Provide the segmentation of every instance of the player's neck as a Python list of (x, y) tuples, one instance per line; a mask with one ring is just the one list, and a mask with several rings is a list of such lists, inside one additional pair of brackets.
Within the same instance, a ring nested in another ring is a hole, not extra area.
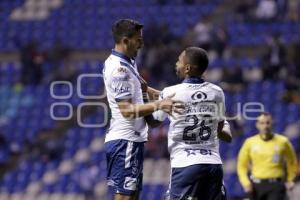
[(119, 45), (115, 45), (114, 51), (115, 50), (117, 52), (126, 56), (129, 58), (130, 58), (130, 57), (126, 51), (123, 47)]
[(188, 75), (184, 78), (195, 78), (202, 79), (202, 76), (196, 75)]
[(203, 80), (202, 76), (196, 75), (187, 75), (186, 74), (185, 79), (190, 79), (199, 80)]
[(195, 76), (186, 76), (184, 80), (183, 79), (183, 83), (198, 84), (202, 84), (204, 81), (201, 77)]
[(260, 136), (262, 140), (267, 141), (271, 140), (274, 136), (274, 134), (272, 133), (267, 134), (259, 133), (259, 137)]

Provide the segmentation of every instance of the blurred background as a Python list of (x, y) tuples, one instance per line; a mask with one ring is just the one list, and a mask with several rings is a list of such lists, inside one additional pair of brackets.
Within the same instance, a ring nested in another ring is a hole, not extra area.
[[(274, 131), (287, 136), (300, 156), (300, 27), (300, 0), (245, 0), (241, 1), (229, 0), (0, 0), (0, 200), (74, 200), (110, 199), (106, 184), (106, 164), (103, 143), (106, 127), (85, 127), (96, 125), (106, 124), (105, 116), (107, 112), (98, 102), (105, 102), (105, 98), (97, 99), (89, 96), (103, 94), (103, 81), (96, 75), (102, 73), (102, 64), (113, 47), (111, 28), (113, 22), (120, 18), (131, 18), (143, 22), (145, 46), (138, 56), (139, 71), (152, 87), (160, 89), (179, 82), (175, 74), (175, 63), (180, 52), (187, 46), (200, 46), (209, 52), (210, 62), (209, 69), (205, 75), (206, 80), (219, 84), (226, 92), (227, 115), (235, 118), (230, 121), (234, 139), (231, 145), (221, 143), (220, 150), (224, 165), (225, 179), (229, 200), (243, 199), (244, 194), (236, 174), (236, 158), (240, 147), (246, 138), (256, 133), (255, 121), (247, 121), (238, 115), (246, 102), (261, 102), (274, 118)], [(162, 126), (152, 130), (146, 148), (146, 159), (144, 165), (144, 184), (141, 200), (161, 200), (169, 182), (169, 155), (167, 151), (167, 139), (168, 122)], [(297, 185), (290, 195), (291, 200), (299, 199), (300, 191), (299, 173), (300, 165), (298, 167)], [(95, 74), (87, 77), (77, 78), (83, 74)], [(78, 125), (79, 120), (84, 127)]]

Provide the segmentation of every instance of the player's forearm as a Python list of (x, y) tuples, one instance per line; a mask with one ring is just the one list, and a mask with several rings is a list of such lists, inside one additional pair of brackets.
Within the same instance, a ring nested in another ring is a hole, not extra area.
[(151, 102), (153, 103), (149, 103), (141, 105), (134, 105), (134, 113), (135, 118), (139, 117), (143, 117), (151, 114), (155, 111), (158, 110), (159, 104), (158, 102)]
[(151, 115), (154, 111), (158, 110), (159, 106), (159, 101), (157, 101), (153, 102), (144, 104), (136, 104), (124, 103), (124, 105), (120, 105), (120, 110), (123, 116), (124, 117), (130, 119), (142, 117), (149, 115)]
[(220, 131), (222, 132), (218, 132), (218, 138), (223, 141), (229, 143), (231, 143), (232, 139), (232, 135), (229, 133), (225, 131)]
[(147, 91), (147, 92), (149, 96), (149, 100), (152, 101), (158, 100), (160, 93), (160, 91), (148, 86)]
[(219, 121), (218, 128), (218, 138), (223, 141), (229, 143), (231, 143), (232, 139), (232, 136), (229, 123), (226, 121), (221, 121), (220, 123)]

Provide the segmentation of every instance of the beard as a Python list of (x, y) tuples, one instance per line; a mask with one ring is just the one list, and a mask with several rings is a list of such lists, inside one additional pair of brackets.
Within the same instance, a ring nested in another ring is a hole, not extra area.
[(133, 57), (137, 57), (138, 53), (138, 50), (135, 50), (133, 53)]
[(264, 140), (268, 140), (272, 138), (273, 136), (273, 134), (271, 130), (267, 129), (268, 130), (265, 130), (261, 132), (261, 136)]
[(181, 79), (185, 78), (185, 76), (182, 72), (181, 74), (181, 71), (176, 69), (176, 73), (177, 77)]
[(136, 47), (132, 45), (130, 45), (127, 47), (127, 51), (131, 54), (130, 55), (131, 58), (135, 58), (138, 54), (139, 49)]

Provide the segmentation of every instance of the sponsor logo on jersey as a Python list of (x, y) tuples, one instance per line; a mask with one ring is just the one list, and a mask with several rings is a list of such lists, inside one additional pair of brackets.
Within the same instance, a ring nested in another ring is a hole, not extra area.
[(199, 91), (195, 92), (194, 95), (193, 93), (191, 97), (193, 100), (206, 99), (207, 99), (207, 94), (201, 91)]
[(188, 87), (188, 88), (193, 89), (199, 89), (199, 88), (207, 86), (209, 83), (204, 83), (202, 84), (190, 84)]
[(120, 67), (116, 70), (120, 73), (128, 73), (126, 68)]
[(127, 81), (131, 78), (130, 77), (127, 69), (122, 67), (120, 67), (116, 69), (112, 75), (112, 82), (115, 83), (121, 82), (124, 81), (126, 82)]
[(211, 150), (203, 149), (185, 149), (183, 150), (187, 153), (187, 157), (191, 156), (189, 155), (193, 155), (200, 154), (205, 156), (208, 155), (212, 155), (212, 151)]
[(114, 88), (114, 91), (117, 93), (126, 93), (130, 91), (130, 88), (128, 87), (122, 87), (118, 88)]

